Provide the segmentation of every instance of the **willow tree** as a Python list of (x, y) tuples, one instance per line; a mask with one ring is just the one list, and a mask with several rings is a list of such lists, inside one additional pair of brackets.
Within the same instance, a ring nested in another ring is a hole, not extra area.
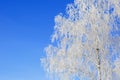
[(68, 4), (66, 10), (66, 15), (61, 14), (61, 13), (55, 17), (55, 21), (54, 32), (51, 40), (52, 44), (45, 48), (46, 53), (46, 57), (41, 59), (43, 65), (46, 71), (52, 76), (51, 79), (54, 80), (114, 80), (115, 76), (116, 78), (120, 76), (120, 58), (120, 8), (120, 1), (118, 0), (75, 0), (73, 4)]

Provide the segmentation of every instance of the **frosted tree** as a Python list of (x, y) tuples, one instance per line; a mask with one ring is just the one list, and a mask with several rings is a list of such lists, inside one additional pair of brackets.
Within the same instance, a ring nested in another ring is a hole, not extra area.
[(51, 80), (114, 80), (120, 77), (120, 26), (120, 1), (118, 0), (75, 0), (73, 4), (68, 4), (66, 10), (66, 14), (65, 16), (60, 13), (59, 15), (55, 17), (55, 23), (54, 32), (51, 40), (52, 44), (45, 48), (46, 53), (46, 57), (41, 59), (41, 61), (45, 69), (51, 77)]

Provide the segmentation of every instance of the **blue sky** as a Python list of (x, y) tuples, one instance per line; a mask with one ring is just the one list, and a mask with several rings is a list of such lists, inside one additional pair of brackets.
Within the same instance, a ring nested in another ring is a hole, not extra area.
[(53, 32), (54, 20), (55, 15), (56, 15), (61, 12), (65, 12), (66, 4), (73, 2), (73, 0), (0, 0), (0, 80), (47, 80), (43, 71), (43, 69), (40, 65), (40, 58), (44, 56), (45, 55), (43, 51), (44, 47), (48, 45), (50, 42), (50, 36), (52, 33)]

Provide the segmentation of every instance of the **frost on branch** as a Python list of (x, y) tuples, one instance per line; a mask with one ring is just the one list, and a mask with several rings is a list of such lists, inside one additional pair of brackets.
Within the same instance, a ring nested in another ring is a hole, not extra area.
[[(75, 0), (73, 4), (68, 4), (66, 10), (66, 16), (62, 16), (62, 14), (56, 16), (55, 21), (54, 33), (52, 36), (52, 41), (51, 39), (52, 44), (45, 48), (46, 53), (46, 57), (42, 59), (41, 60), (43, 64), (46, 71), (51, 75), (52, 75), (51, 79), (54, 80), (114, 80), (114, 74), (120, 76), (120, 63), (119, 65), (120, 59), (119, 60), (120, 52), (120, 1), (118, 0), (90, 0)], [(55, 47), (53, 44), (56, 44)]]

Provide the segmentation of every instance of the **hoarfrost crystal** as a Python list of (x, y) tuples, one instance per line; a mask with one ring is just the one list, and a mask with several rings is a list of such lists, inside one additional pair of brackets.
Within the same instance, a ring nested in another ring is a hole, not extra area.
[[(55, 22), (54, 33), (52, 36), (52, 41), (51, 39), (52, 44), (57, 44), (54, 46), (55, 45), (50, 45), (45, 49), (46, 53), (46, 57), (41, 59), (42, 62), (46, 71), (51, 75), (52, 75), (51, 79), (54, 80), (112, 80), (116, 77), (116, 79), (120, 77), (120, 26), (120, 1), (118, 0), (75, 0), (73, 4), (68, 4), (66, 10), (66, 17), (61, 14), (57, 16), (56, 15)], [(114, 76), (113, 74), (116, 74), (117, 76), (118, 77)]]

